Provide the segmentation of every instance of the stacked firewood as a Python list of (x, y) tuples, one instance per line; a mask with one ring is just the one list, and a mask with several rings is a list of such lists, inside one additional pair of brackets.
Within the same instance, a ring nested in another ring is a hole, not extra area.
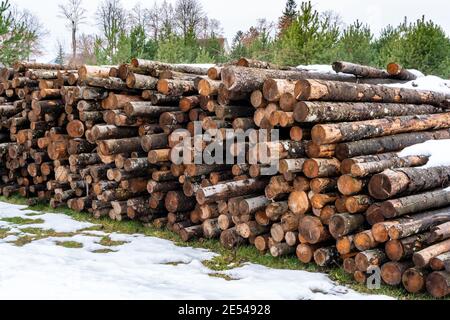
[[(387, 71), (343, 62), (334, 63), (335, 73), (322, 73), (283, 67), (248, 59), (209, 68), (134, 59), (130, 63), (117, 66), (79, 67), (23, 63), (2, 70), (0, 76), (0, 147), (2, 182), (1, 191), (6, 197), (16, 192), (29, 198), (30, 204), (48, 200), (53, 207), (67, 205), (74, 210), (89, 212), (96, 217), (109, 217), (115, 220), (132, 219), (168, 228), (187, 241), (196, 238), (218, 238), (227, 249), (249, 244), (276, 257), (295, 254), (302, 263), (313, 262), (322, 267), (340, 265), (361, 283), (379, 266), (383, 282), (391, 285), (404, 285), (409, 292), (418, 292), (426, 288), (434, 296), (449, 295), (450, 249), (450, 212), (448, 191), (450, 167), (420, 168), (430, 160), (424, 155), (400, 156), (398, 152), (409, 146), (429, 140), (450, 139), (450, 113), (446, 112), (450, 97), (435, 92), (396, 88), (386, 85), (416, 79), (415, 74), (395, 64), (389, 64)], [(205, 162), (205, 157), (224, 159), (218, 162)], [(238, 139), (234, 134), (249, 131)]]

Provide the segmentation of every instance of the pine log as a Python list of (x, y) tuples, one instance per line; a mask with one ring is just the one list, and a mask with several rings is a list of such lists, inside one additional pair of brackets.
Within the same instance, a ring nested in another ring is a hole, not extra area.
[(390, 219), (427, 210), (440, 208), (446, 206), (450, 204), (450, 191), (446, 191), (444, 188), (440, 190), (432, 191), (414, 195), (397, 199), (384, 201), (381, 205), (381, 211), (386, 219)]
[(353, 215), (345, 213), (337, 214), (332, 217), (329, 224), (329, 230), (332, 236), (336, 239), (338, 239), (342, 237), (350, 234), (359, 229), (363, 225), (364, 221), (364, 216), (359, 214)]
[(450, 212), (448, 208), (447, 208), (426, 212), (403, 218), (394, 221), (390, 221), (389, 232), (389, 237), (394, 240), (400, 239), (426, 231), (433, 227), (450, 221)]
[(407, 270), (403, 273), (402, 279), (402, 283), (405, 289), (410, 293), (418, 293), (426, 289), (426, 280), (428, 276), (428, 270), (416, 268), (411, 268)]
[(266, 177), (261, 177), (263, 178), (251, 179), (230, 182), (204, 188), (202, 188), (198, 191), (196, 196), (197, 200), (200, 205), (211, 203), (220, 200), (228, 199), (234, 197), (241, 195), (252, 194), (264, 190), (265, 187), (268, 181)]
[(450, 222), (446, 223), (442, 224), (435, 227), (431, 229), (431, 233), (428, 239), (428, 243), (432, 243), (450, 238)]
[(358, 253), (355, 258), (356, 265), (358, 270), (363, 272), (367, 272), (370, 266), (381, 266), (386, 260), (387, 259), (385, 254), (382, 250), (378, 249), (374, 249)]
[(419, 132), (407, 133), (383, 137), (351, 142), (339, 144), (336, 147), (336, 157), (341, 160), (364, 155), (372, 155), (378, 153), (383, 153), (397, 151), (401, 150), (409, 146), (421, 143), (430, 140), (450, 139), (450, 129), (445, 130), (442, 130), (426, 132)]
[(347, 102), (375, 102), (394, 103), (417, 104), (429, 104), (437, 106), (445, 106), (445, 102), (446, 98), (444, 93), (429, 91), (403, 88), (399, 88), (367, 84), (356, 84), (345, 82), (318, 80), (299, 80), (296, 85), (295, 92), (297, 99), (302, 100), (340, 101)]
[(402, 277), (405, 271), (412, 267), (413, 265), (410, 261), (407, 261), (403, 262), (389, 262), (384, 264), (381, 268), (381, 276), (383, 281), (387, 284), (391, 286), (396, 286), (401, 284), (402, 282)]
[(435, 257), (439, 255), (447, 252), (450, 251), (450, 239), (441, 242), (433, 245), (413, 254), (413, 261), (416, 267), (421, 268), (423, 268), (429, 266), (430, 260)]
[(383, 70), (368, 66), (356, 64), (348, 62), (341, 61), (337, 61), (332, 64), (333, 70), (338, 73), (340, 72), (343, 73), (355, 75), (355, 76), (365, 78), (389, 78), (390, 74)]
[(428, 161), (430, 157), (424, 156), (409, 156), (405, 157), (395, 157), (391, 159), (387, 160), (383, 160), (376, 162), (359, 163), (351, 166), (351, 174), (355, 177), (363, 177), (379, 173), (387, 169), (403, 168), (410, 167), (417, 167), (425, 165)]
[(317, 73), (300, 70), (296, 71), (271, 70), (265, 69), (247, 68), (232, 66), (227, 66), (222, 69), (221, 76), (226, 89), (237, 92), (245, 92), (249, 94), (254, 91), (262, 88), (265, 80), (272, 78), (273, 79), (288, 79), (292, 80), (307, 79), (320, 79), (350, 81), (354, 80), (353, 76), (327, 74), (323, 73)]
[(331, 236), (328, 230), (321, 222), (319, 218), (311, 216), (306, 216), (300, 220), (299, 227), (299, 232), (300, 236), (306, 240), (309, 244), (315, 244), (329, 240)]
[(450, 175), (450, 167), (444, 166), (439, 167), (423, 168), (407, 168), (391, 170), (386, 170), (382, 173), (376, 175), (371, 178), (369, 185), (369, 192), (375, 199), (384, 200), (398, 195), (415, 193), (428, 190), (435, 188), (444, 187), (448, 186)]
[(411, 116), (418, 115), (424, 115), (442, 112), (442, 109), (436, 107), (431, 105), (404, 104), (386, 103), (377, 103), (343, 102), (301, 101), (296, 103), (294, 110), (295, 121), (300, 122), (310, 122), (314, 123), (327, 122), (341, 122), (364, 121), (389, 117)]
[(403, 67), (396, 63), (389, 63), (387, 67), (387, 70), (388, 74), (395, 78), (400, 80), (404, 80), (408, 81), (415, 80), (418, 78), (415, 74), (408, 70), (403, 68)]
[(312, 129), (312, 141), (318, 144), (328, 144), (372, 138), (410, 132), (423, 131), (431, 129), (442, 129), (450, 127), (450, 113), (443, 113), (429, 115), (396, 117), (389, 118), (346, 123), (317, 125)]

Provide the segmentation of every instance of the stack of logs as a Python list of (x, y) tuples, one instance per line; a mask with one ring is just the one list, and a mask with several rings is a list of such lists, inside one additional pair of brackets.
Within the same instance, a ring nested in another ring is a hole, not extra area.
[[(450, 193), (445, 188), (450, 185), (450, 166), (420, 168), (430, 160), (424, 155), (399, 156), (398, 152), (409, 146), (429, 140), (450, 139), (449, 97), (441, 93), (391, 87), (386, 85), (414, 80), (415, 74), (392, 63), (386, 71), (344, 62), (334, 63), (335, 73), (322, 73), (276, 66), (264, 62), (246, 59), (210, 68), (133, 59), (131, 63), (118, 66), (86, 66), (78, 67), (29, 63), (19, 63), (0, 72), (0, 148), (2, 181), (1, 193), (7, 197), (16, 192), (28, 198), (28, 203), (49, 202), (54, 207), (66, 205), (75, 210), (89, 212), (98, 218), (107, 216), (115, 220), (131, 219), (169, 228), (186, 241), (196, 238), (218, 238), (227, 249), (249, 244), (276, 257), (296, 254), (302, 263), (314, 262), (321, 267), (340, 265), (362, 283), (375, 267), (380, 267), (383, 281), (390, 285), (403, 285), (410, 292), (420, 292), (426, 288), (433, 296), (440, 297), (450, 294)], [(241, 159), (238, 163), (190, 164), (175, 162), (173, 155), (192, 160), (196, 152), (215, 157)], [(257, 141), (258, 132), (279, 128), (278, 141)], [(240, 133), (253, 128), (252, 133), (242, 142), (227, 134), (228, 128)], [(277, 158), (277, 173), (263, 174)], [(202, 131), (197, 132), (195, 123), (200, 123)]]

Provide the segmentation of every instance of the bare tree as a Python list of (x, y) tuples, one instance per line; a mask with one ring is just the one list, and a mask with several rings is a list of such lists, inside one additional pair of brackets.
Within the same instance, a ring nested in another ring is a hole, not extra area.
[(71, 30), (72, 42), (72, 51), (73, 59), (75, 59), (77, 54), (77, 33), (79, 26), (85, 22), (87, 10), (82, 7), (82, 0), (67, 0), (64, 4), (59, 5), (60, 12), (60, 16), (68, 20), (67, 27)]
[(41, 22), (38, 17), (26, 9), (20, 9), (16, 6), (12, 6), (9, 11), (11, 15), (11, 21), (15, 28), (23, 28), (23, 31), (27, 36), (24, 37), (20, 46), (25, 49), (24, 51), (28, 52), (28, 60), (30, 54), (35, 55), (41, 55), (42, 53), (41, 40), (46, 37), (48, 33)]
[(196, 32), (204, 15), (202, 7), (198, 0), (177, 0), (175, 8), (175, 20), (177, 25), (185, 39), (190, 32)]
[(203, 17), (202, 17), (199, 23), (198, 32), (198, 37), (202, 39), (206, 39), (215, 37), (219, 37), (222, 35), (223, 31), (219, 20), (215, 19), (210, 19), (206, 16), (205, 16)]
[(95, 53), (95, 47), (96, 39), (94, 35), (88, 35), (83, 33), (78, 37), (77, 44), (79, 51), (80, 64), (95, 64), (97, 63)]
[(132, 9), (129, 14), (129, 20), (128, 22), (130, 29), (137, 26), (144, 26), (147, 19), (147, 15), (146, 11), (142, 6), (142, 5), (139, 1)]
[(117, 50), (120, 34), (125, 31), (126, 27), (126, 18), (127, 14), (120, 1), (121, 0), (105, 0), (98, 6), (96, 14), (98, 23), (101, 29), (103, 35), (106, 41), (107, 48), (106, 49), (111, 59), (112, 59)]

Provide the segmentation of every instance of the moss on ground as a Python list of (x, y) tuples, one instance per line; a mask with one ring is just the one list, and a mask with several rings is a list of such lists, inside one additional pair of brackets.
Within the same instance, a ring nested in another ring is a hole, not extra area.
[(124, 241), (114, 241), (108, 236), (104, 236), (99, 243), (100, 245), (110, 247), (120, 246), (125, 244), (128, 242)]
[[(347, 274), (340, 268), (321, 268), (313, 264), (301, 264), (295, 256), (280, 258), (274, 258), (269, 253), (261, 254), (254, 246), (244, 246), (231, 250), (224, 249), (218, 240), (207, 240), (203, 239), (185, 243), (174, 233), (165, 229), (161, 230), (149, 225), (144, 225), (135, 221), (124, 221), (120, 222), (111, 220), (108, 218), (95, 219), (90, 214), (76, 212), (67, 208), (61, 208), (55, 209), (42, 204), (28, 208), (34, 211), (42, 211), (47, 212), (62, 213), (67, 215), (78, 221), (94, 223), (96, 225), (79, 231), (103, 231), (107, 233), (140, 234), (156, 237), (172, 241), (177, 245), (183, 247), (189, 247), (206, 249), (210, 250), (218, 255), (212, 259), (204, 262), (204, 265), (214, 271), (220, 271), (229, 270), (241, 266), (245, 263), (253, 263), (262, 265), (272, 268), (294, 270), (302, 270), (312, 272), (324, 272), (328, 274), (333, 281), (362, 293), (385, 295), (404, 300), (434, 299), (426, 294), (417, 294), (413, 295), (406, 292), (403, 288), (384, 285), (378, 290), (371, 290), (363, 285), (355, 283), (351, 276)], [(26, 204), (26, 200), (18, 196), (14, 196), (9, 198), (0, 197), (0, 201), (18, 204)]]
[(9, 218), (6, 218), (0, 219), (2, 221), (15, 224), (18, 225), (22, 225), (39, 224), (43, 224), (44, 222), (44, 220), (40, 219), (28, 219), (20, 217), (13, 217)]
[(58, 241), (57, 240), (56, 245), (59, 246), (66, 248), (79, 249), (83, 248), (83, 244), (75, 241)]

